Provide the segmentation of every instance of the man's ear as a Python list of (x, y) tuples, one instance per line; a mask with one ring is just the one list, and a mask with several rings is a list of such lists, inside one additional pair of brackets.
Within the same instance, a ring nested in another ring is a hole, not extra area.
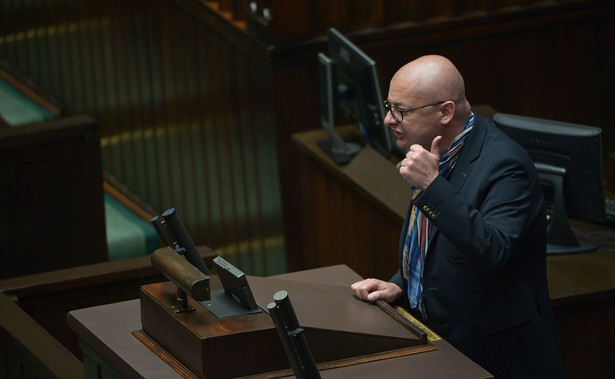
[(441, 123), (444, 124), (448, 124), (453, 119), (455, 111), (455, 103), (452, 101), (447, 101), (442, 104), (440, 111), (441, 113)]

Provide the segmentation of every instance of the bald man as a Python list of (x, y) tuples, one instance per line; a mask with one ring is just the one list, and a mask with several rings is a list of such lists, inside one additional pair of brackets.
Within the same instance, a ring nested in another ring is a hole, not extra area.
[(408, 152), (398, 172), (409, 183), (410, 205), (401, 234), (399, 250), (399, 270), (389, 281), (367, 279), (351, 285), (356, 298), (371, 302), (381, 299), (400, 304), (466, 355), (499, 378), (560, 378), (565, 374), (557, 352), (559, 344), (546, 282), (546, 219), (543, 202), (543, 194), (535, 167), (526, 152), (473, 110), (466, 98), (463, 78), (452, 62), (441, 56), (420, 57), (404, 66), (392, 77), (387, 98), (385, 124), (394, 130), (397, 145)]

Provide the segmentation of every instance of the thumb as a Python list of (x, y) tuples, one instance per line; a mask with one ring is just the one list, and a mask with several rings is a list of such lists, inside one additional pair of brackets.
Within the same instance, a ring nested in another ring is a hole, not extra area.
[(431, 148), (430, 152), (435, 155), (436, 155), (439, 160), (441, 157), (440, 151), (440, 147), (439, 145), (442, 139), (442, 136), (438, 135), (440, 136), (436, 136), (432, 142)]
[(367, 300), (371, 302), (375, 301), (380, 299), (381, 295), (380, 296), (380, 291), (373, 291), (375, 292), (371, 292), (367, 297)]

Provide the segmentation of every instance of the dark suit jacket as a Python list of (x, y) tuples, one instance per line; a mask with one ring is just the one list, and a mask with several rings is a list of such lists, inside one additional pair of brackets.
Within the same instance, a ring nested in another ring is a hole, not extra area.
[[(559, 345), (546, 280), (546, 217), (544, 212), (543, 195), (538, 176), (531, 160), (525, 151), (501, 132), (489, 121), (476, 114), (474, 127), (465, 144), (449, 181), (440, 176), (414, 201), (417, 207), (433, 221), (434, 229), (429, 237), (430, 241), (423, 272), (423, 295), (427, 316), (425, 323), (462, 352), (489, 371), (497, 377), (536, 378), (561, 377), (565, 374), (557, 353)], [(406, 294), (407, 284), (399, 272), (390, 280), (402, 288)], [(400, 268), (402, 251), (408, 226), (407, 215), (400, 239)], [(402, 300), (408, 305), (406, 295)]]

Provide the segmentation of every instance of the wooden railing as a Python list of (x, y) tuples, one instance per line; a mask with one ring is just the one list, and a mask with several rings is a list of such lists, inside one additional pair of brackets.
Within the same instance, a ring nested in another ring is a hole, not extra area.
[(493, 1), (468, 1), (450, 0), (438, 1), (422, 0), (418, 1), (396, 0), (348, 0), (342, 1), (320, 0), (223, 0), (217, 1), (199, 0), (203, 4), (220, 13), (222, 17), (237, 22), (238, 26), (243, 28), (247, 23), (247, 30), (259, 39), (277, 45), (311, 39), (324, 34), (328, 28), (333, 27), (345, 32), (367, 29), (392, 28), (404, 28), (417, 25), (432, 24), (458, 19), (465, 19), (477, 16), (486, 17), (541, 8), (552, 8), (568, 3), (591, 3), (593, 0), (515, 0)]
[(247, 2), (244, 0), (222, 0), (218, 1), (202, 0), (198, 0), (203, 4), (209, 7), (213, 10), (219, 13), (222, 17), (231, 21), (239, 28), (243, 30), (245, 29), (246, 10), (247, 10), (246, 6)]
[[(5, 184), (0, 191), (0, 204), (5, 211), (0, 226), (0, 238), (4, 243), (0, 253), (0, 279), (47, 271), (151, 253), (159, 244), (159, 239), (149, 222), (157, 212), (106, 171), (102, 173), (99, 128), (95, 120), (87, 115), (65, 116), (62, 111), (62, 105), (52, 96), (42, 90), (28, 78), (4, 61), (0, 61), (0, 76), (3, 91), (7, 96), (0, 105), (0, 113), (10, 121), (0, 126), (0, 166)], [(114, 233), (112, 227), (105, 230), (106, 226), (119, 221), (124, 226), (142, 225), (131, 233)]]
[(0, 291), (0, 306), (2, 310), (2, 316), (0, 316), (0, 362), (0, 376), (14, 379), (29, 378), (80, 378), (84, 377), (83, 363), (63, 345), (37, 323), (5, 294)]
[[(152, 266), (149, 255), (122, 260), (89, 265), (8, 279), (0, 280), (0, 364), (0, 377), (15, 378), (83, 378), (82, 354), (75, 333), (68, 328), (66, 321), (68, 311), (139, 298), (139, 286), (168, 280)], [(212, 250), (205, 246), (199, 246), (198, 250), (208, 266), (212, 266), (212, 260), (215, 256)]]

